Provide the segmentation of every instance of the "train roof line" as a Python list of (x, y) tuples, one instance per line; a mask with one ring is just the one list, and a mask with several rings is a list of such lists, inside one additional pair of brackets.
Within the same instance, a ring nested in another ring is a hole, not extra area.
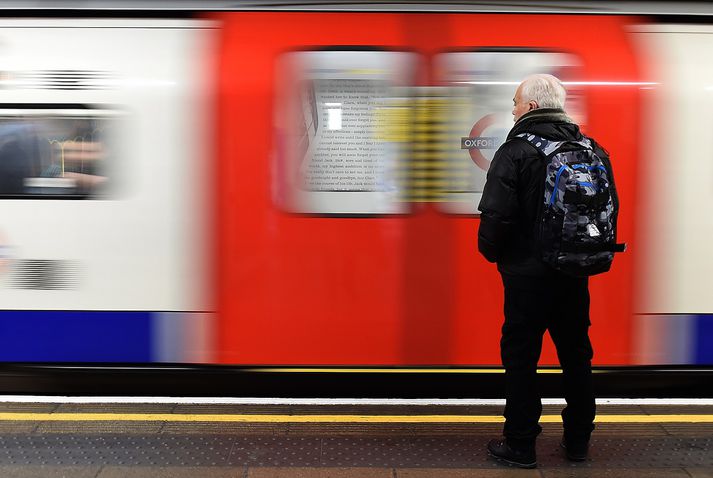
[(20, 0), (6, 1), (0, 0), (0, 11), (50, 12), (55, 11), (193, 11), (198, 12), (223, 11), (365, 11), (433, 12), (454, 13), (462, 12), (481, 13), (602, 14), (627, 15), (702, 16), (713, 16), (713, 3), (702, 1), (673, 2), (669, 1), (599, 1), (595, 0), (573, 1), (559, 1), (555, 0), (534, 2), (521, 0), (499, 1), (446, 1), (442, 2), (426, 1), (360, 1), (319, 0), (305, 1), (283, 0), (150, 0), (36, 0), (32, 1)]

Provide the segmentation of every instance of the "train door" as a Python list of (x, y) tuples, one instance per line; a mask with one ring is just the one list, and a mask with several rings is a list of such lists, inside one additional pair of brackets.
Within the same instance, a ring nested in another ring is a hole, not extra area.
[[(482, 149), (471, 148), (462, 152), (464, 160), (472, 159), (472, 194), (477, 200), (478, 178), (482, 178), (497, 141), (512, 126), (512, 99), (518, 80), (527, 74), (538, 72), (552, 73), (563, 79), (568, 92), (566, 110), (582, 127), (584, 133), (592, 136), (610, 152), (615, 171), (617, 187), (621, 202), (619, 221), (619, 239), (628, 243), (631, 251), (636, 251), (635, 223), (638, 207), (636, 203), (640, 129), (639, 95), (646, 82), (641, 80), (638, 62), (626, 27), (634, 20), (620, 17), (564, 15), (449, 15), (446, 29), (450, 34), (448, 50), (438, 55), (440, 76), (438, 82), (462, 90), (472, 117), (462, 123), (461, 136), (465, 138), (496, 137), (495, 145), (484, 143)], [(453, 359), (456, 363), (486, 363), (492, 361), (492, 344), (497, 342), (501, 320), (501, 285), (492, 267), (474, 253), (473, 236), (476, 222), (466, 216), (461, 219), (451, 215), (458, 231), (454, 260), (455, 268)], [(590, 279), (592, 338), (595, 349), (595, 364), (633, 364), (632, 338), (634, 275), (634, 253), (617, 254), (612, 271)], [(542, 364), (557, 364), (557, 359), (549, 339), (541, 360)], [(466, 196), (468, 206), (474, 202)]]
[[(523, 75), (543, 69), (570, 78), (573, 109), (586, 124), (586, 130), (608, 147), (616, 161), (617, 183), (622, 192), (621, 236), (632, 243), (632, 202), (637, 156), (637, 69), (623, 30), (627, 20), (604, 17), (377, 13), (248, 13), (219, 15), (224, 26), (220, 64), (219, 155), (218, 307), (221, 362), (250, 364), (439, 365), (498, 365), (499, 330), (502, 322), (502, 285), (495, 269), (477, 254), (477, 201), (489, 160), (511, 124), (507, 114), (514, 90)], [(607, 279), (592, 279), (594, 339), (601, 338), (596, 359), (601, 363), (627, 363), (629, 359), (632, 266), (630, 257), (622, 256)], [(613, 107), (620, 121), (614, 128), (609, 118)], [(549, 349), (542, 362), (553, 363), (554, 355)]]

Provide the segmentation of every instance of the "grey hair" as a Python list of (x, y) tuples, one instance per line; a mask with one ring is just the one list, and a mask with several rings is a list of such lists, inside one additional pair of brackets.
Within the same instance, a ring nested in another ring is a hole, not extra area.
[(553, 75), (545, 74), (534, 74), (525, 78), (522, 83), (521, 92), (521, 97), (524, 102), (535, 101), (540, 108), (555, 108), (564, 109), (566, 95), (566, 91), (560, 80)]

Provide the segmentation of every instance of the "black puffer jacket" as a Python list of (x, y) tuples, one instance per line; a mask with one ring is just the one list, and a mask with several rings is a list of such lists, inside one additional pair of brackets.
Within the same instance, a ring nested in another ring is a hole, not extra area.
[[(490, 166), (484, 191), (478, 208), (481, 212), (481, 220), (478, 233), (478, 249), (489, 262), (497, 262), (499, 271), (510, 275), (543, 276), (551, 275), (555, 272), (542, 261), (535, 242), (537, 217), (544, 195), (545, 160), (534, 147), (516, 135), (527, 132), (557, 141), (570, 140), (580, 140), (582, 136), (577, 125), (560, 109), (540, 108), (527, 113), (517, 121), (508, 135), (506, 142), (498, 149)], [(596, 154), (605, 162), (611, 172), (608, 154), (593, 141)], [(612, 194), (616, 195), (613, 179), (611, 175)]]

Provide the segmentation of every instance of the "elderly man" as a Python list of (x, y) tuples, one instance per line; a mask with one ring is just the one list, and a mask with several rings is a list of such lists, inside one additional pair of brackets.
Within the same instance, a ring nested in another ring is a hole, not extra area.
[[(515, 124), (491, 163), (479, 208), (482, 214), (478, 234), (479, 251), (489, 262), (496, 262), (504, 284), (504, 322), (501, 341), (501, 358), (505, 369), (506, 395), (504, 439), (489, 441), (488, 453), (497, 459), (519, 467), (532, 468), (536, 466), (535, 440), (542, 428), (538, 424), (542, 409), (537, 387), (537, 363), (540, 357), (543, 334), (548, 329), (554, 342), (562, 368), (567, 405), (562, 414), (564, 429), (562, 444), (568, 459), (578, 461), (586, 459), (590, 434), (594, 428), (595, 404), (591, 379), (591, 362), (593, 351), (588, 335), (589, 321), (589, 294), (587, 277), (574, 277), (555, 269), (545, 262), (538, 246), (538, 215), (542, 212), (547, 160), (542, 152), (524, 137), (523, 133), (554, 142), (583, 142), (585, 138), (563, 109), (566, 92), (560, 81), (552, 75), (539, 74), (527, 77), (516, 89), (513, 112)], [(592, 141), (593, 152), (604, 161), (611, 176), (611, 169), (606, 152)]]

